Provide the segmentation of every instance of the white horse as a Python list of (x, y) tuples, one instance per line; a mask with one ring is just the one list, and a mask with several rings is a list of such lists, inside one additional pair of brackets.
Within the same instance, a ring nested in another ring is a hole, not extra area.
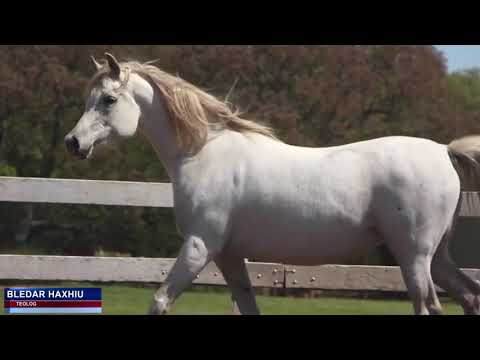
[(480, 314), (480, 285), (461, 272), (449, 256), (448, 245), (459, 212), (461, 189), (477, 179), (480, 137), (459, 140), (447, 146), (423, 139), (400, 137), (391, 137), (330, 148), (304, 148), (287, 145), (276, 139), (268, 128), (242, 118), (226, 104), (185, 81), (162, 71), (153, 65), (134, 62), (119, 63), (112, 55), (106, 53), (106, 61), (100, 64), (94, 60), (97, 72), (90, 84), (85, 113), (65, 140), (68, 150), (81, 159), (90, 158), (95, 146), (110, 139), (130, 137), (139, 132), (151, 143), (167, 171), (173, 185), (177, 225), (185, 241), (177, 260), (165, 283), (155, 294), (150, 314), (166, 314), (180, 294), (188, 288), (209, 262), (214, 261), (221, 270), (232, 292), (233, 299), (242, 314), (260, 314), (243, 259), (309, 266), (342, 263), (357, 255), (364, 254), (380, 243), (386, 244), (399, 263), (416, 315), (440, 314), (442, 310), (433, 283), (445, 290), (462, 305), (466, 314)]

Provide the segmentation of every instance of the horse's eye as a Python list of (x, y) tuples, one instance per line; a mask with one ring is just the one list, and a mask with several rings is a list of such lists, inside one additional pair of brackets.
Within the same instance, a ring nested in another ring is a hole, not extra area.
[(118, 99), (116, 97), (112, 96), (105, 96), (104, 99), (104, 103), (107, 105), (112, 105), (117, 102)]

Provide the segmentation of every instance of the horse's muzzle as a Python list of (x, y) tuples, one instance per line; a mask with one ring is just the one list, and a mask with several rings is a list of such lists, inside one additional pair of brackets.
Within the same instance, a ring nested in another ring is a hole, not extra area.
[(80, 144), (77, 138), (77, 137), (69, 135), (65, 139), (65, 144), (67, 149), (70, 154), (82, 160), (84, 160), (87, 158), (87, 154), (83, 154), (80, 150)]

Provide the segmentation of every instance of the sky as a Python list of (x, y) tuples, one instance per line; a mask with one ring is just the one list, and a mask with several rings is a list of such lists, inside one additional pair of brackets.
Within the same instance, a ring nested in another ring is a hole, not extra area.
[(480, 67), (480, 45), (434, 45), (439, 49), (444, 52), (448, 60), (449, 72), (463, 70), (474, 67)]

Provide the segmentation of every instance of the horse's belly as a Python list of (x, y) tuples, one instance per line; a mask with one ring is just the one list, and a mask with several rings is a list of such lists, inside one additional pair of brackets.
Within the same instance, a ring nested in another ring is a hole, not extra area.
[(341, 264), (358, 260), (378, 243), (379, 239), (373, 228), (369, 228), (366, 224), (325, 224), (319, 219), (316, 225), (304, 224), (286, 219), (279, 219), (274, 223), (267, 221), (262, 225), (258, 218), (255, 225), (245, 227), (233, 235), (228, 249), (231, 253), (254, 261), (287, 263), (294, 265), (304, 265)]

